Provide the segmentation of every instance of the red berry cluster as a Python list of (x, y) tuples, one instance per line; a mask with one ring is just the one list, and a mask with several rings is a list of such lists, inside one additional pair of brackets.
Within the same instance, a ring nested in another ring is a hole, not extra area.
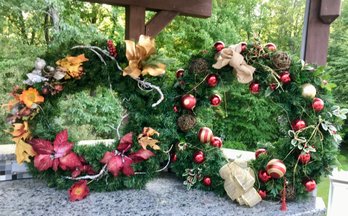
[(108, 40), (107, 43), (107, 47), (109, 52), (111, 56), (116, 57), (117, 55), (116, 47), (115, 46), (112, 40)]

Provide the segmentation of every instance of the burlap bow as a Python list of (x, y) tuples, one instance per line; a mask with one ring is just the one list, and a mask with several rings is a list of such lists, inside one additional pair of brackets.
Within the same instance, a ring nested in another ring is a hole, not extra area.
[(262, 200), (260, 196), (253, 186), (255, 182), (255, 179), (253, 170), (247, 166), (247, 162), (239, 160), (234, 160), (236, 161), (230, 162), (222, 167), (219, 172), (221, 177), (225, 180), (224, 185), (225, 190), (230, 198), (233, 200), (237, 200), (240, 205), (247, 205), (251, 208)]
[(130, 64), (123, 70), (123, 77), (128, 75), (135, 79), (142, 75), (146, 75), (148, 74), (152, 76), (157, 76), (161, 75), (165, 73), (165, 65), (160, 63), (153, 65), (146, 65), (144, 61), (148, 59), (150, 56), (156, 52), (154, 39), (153, 39), (148, 36), (140, 35), (138, 45), (134, 41), (126, 40), (126, 56)]
[(233, 67), (236, 74), (237, 78), (240, 83), (248, 83), (252, 81), (253, 79), (253, 74), (255, 70), (255, 68), (249, 65), (245, 62), (244, 57), (240, 54), (242, 49), (242, 44), (240, 43), (241, 44), (232, 45), (226, 48), (222, 49), (218, 56), (217, 61), (213, 66), (213, 68), (217, 69), (221, 69), (223, 67), (229, 64), (232, 68)]

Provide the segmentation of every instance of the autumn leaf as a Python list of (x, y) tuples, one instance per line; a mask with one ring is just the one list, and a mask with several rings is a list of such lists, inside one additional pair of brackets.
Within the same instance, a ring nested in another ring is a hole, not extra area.
[(88, 61), (88, 59), (82, 54), (80, 55), (76, 56), (68, 56), (63, 59), (57, 61), (56, 64), (61, 67), (59, 68), (63, 71), (67, 73), (66, 74), (65, 79), (75, 78), (76, 79), (80, 79), (82, 76), (84, 72), (83, 70), (82, 63)]
[(27, 90), (24, 90), (20, 96), (19, 98), (21, 102), (25, 104), (27, 108), (34, 108), (35, 105), (40, 103), (44, 102), (44, 97), (40, 95), (36, 88), (31, 88), (31, 87)]
[(36, 154), (31, 145), (27, 143), (23, 140), (22, 139), (18, 139), (16, 142), (16, 149), (15, 151), (17, 163), (20, 164), (24, 162), (24, 161), (29, 162), (30, 162), (30, 158), (28, 158), (36, 155)]
[(144, 150), (149, 146), (153, 149), (156, 150), (160, 150), (160, 147), (156, 144), (160, 142), (159, 141), (155, 139), (152, 138), (152, 136), (156, 134), (158, 137), (160, 134), (160, 133), (152, 128), (150, 127), (144, 127), (142, 134), (139, 134), (138, 139), (139, 144), (141, 145)]

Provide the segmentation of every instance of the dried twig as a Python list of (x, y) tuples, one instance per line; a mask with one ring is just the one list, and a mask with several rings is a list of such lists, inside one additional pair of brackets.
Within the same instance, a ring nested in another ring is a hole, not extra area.
[(73, 177), (67, 176), (63, 177), (66, 179), (73, 180), (97, 180), (101, 178), (105, 175), (107, 174), (107, 164), (105, 164), (99, 173), (95, 175), (87, 175), (73, 178)]

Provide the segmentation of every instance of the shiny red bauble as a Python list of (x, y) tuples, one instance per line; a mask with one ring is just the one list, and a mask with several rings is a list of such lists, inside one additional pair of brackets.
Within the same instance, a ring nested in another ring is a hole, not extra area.
[(213, 137), (210, 142), (210, 145), (214, 147), (221, 148), (223, 143), (221, 138), (217, 137)]
[(265, 170), (260, 170), (258, 174), (259, 179), (263, 182), (266, 183), (270, 178), (271, 180), (271, 176), (269, 175), (268, 174)]
[(305, 181), (305, 185), (304, 183), (307, 192), (311, 192), (316, 189), (316, 184), (315, 180), (310, 180), (306, 182)]
[(204, 153), (202, 151), (199, 151), (195, 152), (193, 156), (193, 160), (195, 163), (200, 164), (204, 162), (205, 158)]
[(177, 156), (174, 152), (172, 155), (171, 153), (171, 162), (173, 163), (177, 161)]
[(282, 72), (279, 76), (281, 77), (279, 78), (280, 80), (283, 84), (287, 84), (291, 82), (291, 80), (290, 73), (287, 71)]
[(218, 76), (215, 74), (211, 74), (207, 76), (206, 81), (208, 86), (211, 87), (215, 87), (217, 85), (219, 80), (218, 81)]
[(262, 148), (261, 149), (257, 149), (255, 152), (255, 158), (257, 158), (262, 154), (266, 154), (267, 152), (267, 150)]
[(258, 94), (260, 91), (260, 84), (255, 82), (254, 82), (249, 85), (249, 89), (252, 94)]
[(314, 98), (312, 103), (312, 107), (315, 112), (319, 112), (323, 110), (324, 108), (324, 101), (322, 99), (318, 98)]
[(203, 183), (204, 185), (209, 187), (210, 185), (211, 187), (212, 182), (211, 178), (207, 176), (206, 175), (203, 179)]
[(214, 45), (215, 50), (218, 52), (222, 51), (221, 50), (225, 48), (225, 46), (223, 42), (221, 41), (217, 41)]
[(242, 42), (241, 45), (241, 52), (243, 52), (247, 50), (247, 43), (246, 42)]
[(299, 161), (303, 164), (307, 164), (310, 160), (311, 156), (310, 153), (306, 153), (304, 154), (300, 154), (298, 157)]
[(221, 104), (222, 100), (220, 96), (216, 94), (215, 94), (211, 96), (210, 99), (210, 104), (213, 106), (219, 106)]
[(264, 199), (265, 199), (267, 195), (266, 191), (262, 190), (258, 190), (260, 191), (258, 192), (261, 198)]
[(184, 69), (178, 69), (176, 72), (176, 78), (180, 78), (184, 76)]
[(182, 107), (189, 110), (193, 110), (195, 108), (196, 104), (196, 100), (195, 96), (194, 96), (190, 94), (186, 94), (181, 97), (181, 103)]
[(278, 49), (277, 48), (275, 44), (273, 43), (267, 43), (265, 46), (269, 51), (274, 52)]
[(306, 127), (306, 122), (304, 120), (296, 119), (298, 120), (294, 120), (291, 125), (293, 130), (296, 131), (300, 130)]

